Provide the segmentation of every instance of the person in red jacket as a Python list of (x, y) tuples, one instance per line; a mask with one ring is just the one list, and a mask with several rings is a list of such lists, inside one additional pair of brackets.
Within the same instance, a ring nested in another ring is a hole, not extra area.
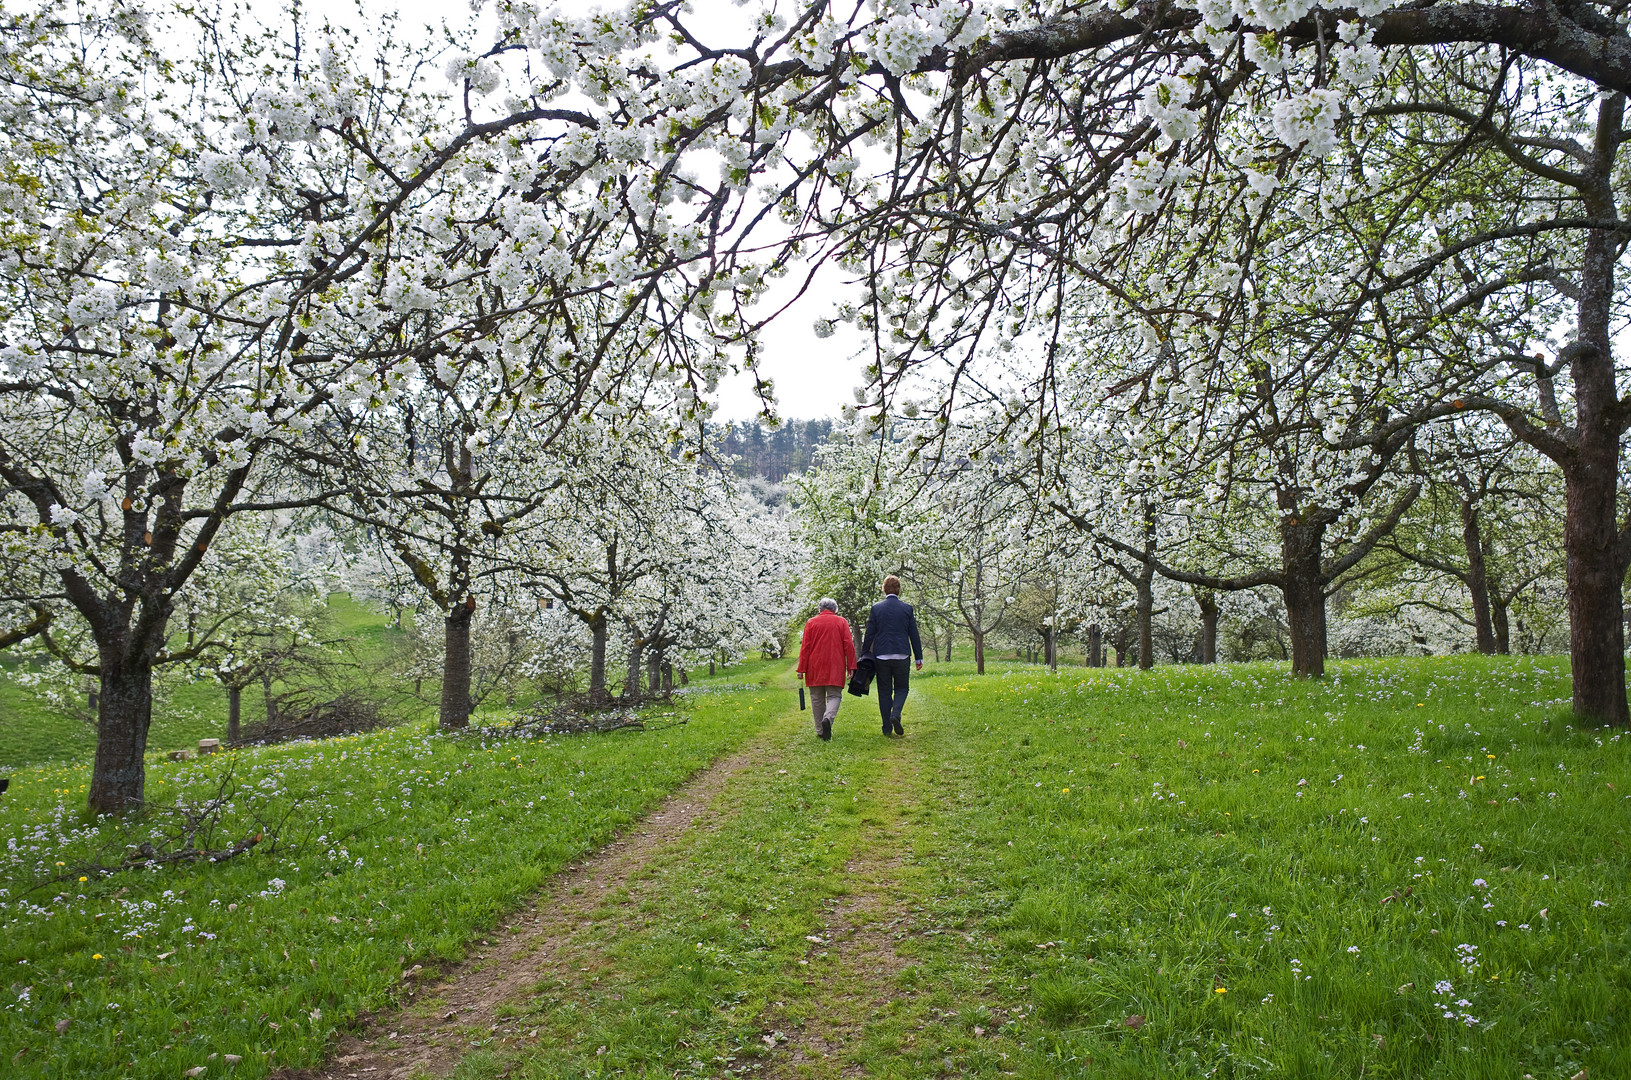
[(810, 689), (812, 714), (817, 736), (824, 740), (830, 739), (833, 724), (840, 706), (844, 686), (855, 669), (857, 661), (850, 624), (836, 613), (837, 603), (831, 597), (819, 600), (819, 613), (806, 623), (801, 636), (797, 671)]

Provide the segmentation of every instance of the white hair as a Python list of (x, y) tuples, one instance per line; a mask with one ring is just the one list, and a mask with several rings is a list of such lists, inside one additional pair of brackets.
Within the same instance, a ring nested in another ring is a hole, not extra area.
[(818, 604), (818, 608), (823, 611), (830, 611), (836, 613), (837, 607), (837, 603), (835, 599), (827, 597), (819, 600)]

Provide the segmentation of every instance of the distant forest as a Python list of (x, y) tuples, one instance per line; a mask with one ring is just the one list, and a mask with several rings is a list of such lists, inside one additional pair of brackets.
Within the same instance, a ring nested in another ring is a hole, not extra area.
[(755, 422), (725, 424), (720, 430), (725, 451), (736, 459), (731, 467), (740, 476), (761, 476), (774, 482), (780, 482), (790, 475), (805, 471), (812, 462), (815, 447), (825, 442), (833, 430), (833, 421), (829, 419), (803, 421), (789, 420), (773, 431)]

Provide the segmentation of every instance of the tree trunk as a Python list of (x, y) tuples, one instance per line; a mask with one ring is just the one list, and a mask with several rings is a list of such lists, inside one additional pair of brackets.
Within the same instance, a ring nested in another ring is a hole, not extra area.
[(473, 610), (471, 604), (458, 604), (444, 618), (445, 631), (444, 664), (440, 704), (440, 726), (442, 730), (456, 730), (469, 726), (471, 671), (470, 632)]
[[(1570, 622), (1570, 646), (1574, 714), (1586, 721), (1624, 726), (1628, 721), (1623, 653), (1624, 642), (1621, 578), (1617, 549), (1616, 495), (1617, 491), (1617, 439), (1588, 440), (1581, 438), (1574, 467), (1565, 470), (1566, 512), (1564, 528)], [(1587, 410), (1583, 399), (1578, 406), (1583, 421)]]
[(1137, 622), (1139, 642), (1139, 654), (1138, 667), (1145, 670), (1152, 668), (1154, 659), (1152, 617), (1153, 607), (1153, 588), (1152, 583), (1153, 569), (1146, 567), (1137, 583)]
[(976, 667), (977, 674), (983, 675), (985, 671), (984, 638), (983, 632), (977, 630), (972, 632)]
[(590, 621), (591, 641), (590, 665), (588, 695), (591, 702), (597, 704), (603, 704), (608, 698), (606, 684), (606, 666), (608, 635), (608, 626), (605, 614), (600, 612)]
[(98, 738), (88, 799), (92, 814), (122, 814), (141, 808), (145, 795), (144, 753), (151, 721), (152, 699), (152, 667), (150, 658), (141, 651), (114, 647), (100, 649), (100, 699), (98, 713)]
[(1461, 502), (1461, 513), (1463, 525), (1463, 538), (1468, 560), (1468, 572), (1465, 583), (1470, 593), (1475, 627), (1475, 647), (1480, 654), (1493, 655), (1496, 650), (1485, 557), (1477, 509), (1471, 500), (1463, 498)]
[(1508, 602), (1495, 590), (1490, 591), (1491, 617), (1496, 653), (1500, 655), (1510, 655), (1510, 635), (1508, 617)]
[(953, 633), (953, 625), (947, 624), (946, 633), (945, 658), (946, 662), (950, 662), (953, 657), (952, 649)]
[(661, 665), (661, 669), (662, 683), (661, 692), (666, 695), (672, 693), (674, 673), (673, 665), (665, 661)]
[(655, 694), (660, 693), (660, 680), (663, 661), (662, 651), (659, 647), (647, 650), (646, 660), (647, 678), (647, 686), (650, 693)]
[[(1579, 279), (1576, 343), (1567, 350), (1575, 404), (1575, 442), (1564, 459), (1566, 584), (1569, 601), (1573, 713), (1582, 720), (1615, 725), (1631, 724), (1626, 697), (1622, 600), (1623, 567), (1617, 549), (1617, 504), (1621, 406), (1616, 384), (1611, 327), (1619, 239), (1610, 231), (1595, 229), (1587, 231)], [(1588, 174), (1592, 182), (1580, 188), (1589, 216), (1612, 219), (1618, 215), (1612, 177), (1624, 118), (1625, 94), (1615, 92), (1598, 98), (1597, 133)]]
[(1088, 627), (1088, 651), (1087, 662), (1089, 667), (1100, 668), (1104, 666), (1103, 638), (1102, 629), (1099, 624), (1095, 623)]
[(1321, 576), (1321, 557), (1324, 525), (1288, 515), (1282, 522), (1282, 588), (1291, 639), (1292, 674), (1299, 677), (1323, 677), (1326, 652), (1326, 621), (1325, 598)]
[(1045, 661), (1050, 671), (1057, 671), (1058, 666), (1057, 637), (1056, 629), (1051, 626), (1046, 629), (1045, 638)]
[(640, 696), (642, 663), (644, 658), (645, 642), (636, 631), (631, 630), (630, 635), (627, 668), (623, 696), (627, 700), (635, 700)]
[(1196, 596), (1201, 615), (1200, 664), (1215, 664), (1217, 660), (1217, 634), (1219, 610), (1216, 594), (1210, 591), (1203, 591)]
[(234, 745), (238, 742), (240, 733), (241, 705), (241, 687), (235, 685), (228, 688), (229, 702), (229, 708), (227, 732), (227, 741), (229, 745)]

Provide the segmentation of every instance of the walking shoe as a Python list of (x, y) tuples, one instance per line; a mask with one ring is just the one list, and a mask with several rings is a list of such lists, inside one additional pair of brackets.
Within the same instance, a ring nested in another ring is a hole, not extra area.
[(898, 737), (904, 737), (904, 730), (899, 720), (898, 719), (894, 721), (893, 728), (894, 734)]
[(821, 731), (820, 738), (824, 740), (830, 740), (832, 728), (832, 720), (824, 718), (821, 722)]

